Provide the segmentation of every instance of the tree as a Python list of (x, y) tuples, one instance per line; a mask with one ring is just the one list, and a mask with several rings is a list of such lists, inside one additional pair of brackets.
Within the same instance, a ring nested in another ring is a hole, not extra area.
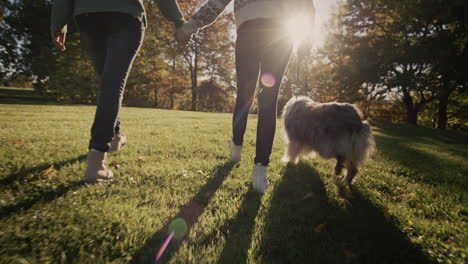
[(439, 85), (437, 92), (438, 107), (437, 110), (437, 127), (440, 129), (446, 129), (448, 118), (448, 109), (451, 95), (455, 93), (459, 96), (464, 94), (466, 97), (466, 89), (468, 81), (466, 74), (466, 62), (468, 59), (468, 53), (467, 49), (468, 43), (468, 28), (466, 15), (468, 11), (468, 2), (456, 0), (448, 2), (446, 1), (428, 0), (423, 3), (421, 8), (415, 10), (430, 30), (430, 33), (421, 45), (426, 55), (426, 61), (433, 65), (434, 69), (437, 73), (437, 77)]
[(0, 1), (0, 82), (8, 86), (9, 81), (16, 78), (19, 74), (24, 76), (26, 69), (23, 59), (24, 59), (21, 48), (22, 37), (18, 32), (18, 22), (19, 6), (16, 2), (6, 1)]
[[(196, 112), (197, 108), (198, 87), (200, 77), (211, 78), (218, 77), (218, 81), (230, 84), (233, 80), (233, 75), (234, 67), (232, 30), (234, 26), (232, 14), (223, 15), (213, 24), (199, 32), (188, 45), (187, 49), (182, 53), (189, 71), (191, 84), (191, 110)], [(192, 2), (188, 5), (182, 5), (186, 13), (190, 14), (194, 14), (196, 10), (195, 7), (200, 6), (200, 2), (196, 5)]]

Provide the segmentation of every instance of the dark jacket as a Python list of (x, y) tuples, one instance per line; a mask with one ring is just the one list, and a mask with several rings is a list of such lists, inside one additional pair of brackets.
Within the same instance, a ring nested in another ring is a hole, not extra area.
[[(51, 33), (61, 32), (66, 33), (68, 22), (75, 16), (86, 13), (107, 12), (116, 12), (128, 14), (146, 23), (146, 18), (143, 0), (55, 0), (53, 4), (51, 18)], [(184, 22), (183, 16), (177, 4), (176, 0), (153, 0), (158, 6), (162, 13), (172, 22), (177, 26), (181, 26)]]

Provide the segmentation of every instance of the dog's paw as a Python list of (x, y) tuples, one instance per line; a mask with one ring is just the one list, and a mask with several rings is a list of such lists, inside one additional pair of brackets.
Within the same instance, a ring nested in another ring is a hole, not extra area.
[(354, 179), (346, 176), (342, 178), (342, 182), (347, 185), (350, 186), (354, 185), (356, 182), (356, 180), (352, 180)]
[(299, 159), (295, 158), (297, 159), (294, 159), (294, 160), (287, 156), (285, 156), (280, 160), (285, 163), (296, 164), (298, 163)]

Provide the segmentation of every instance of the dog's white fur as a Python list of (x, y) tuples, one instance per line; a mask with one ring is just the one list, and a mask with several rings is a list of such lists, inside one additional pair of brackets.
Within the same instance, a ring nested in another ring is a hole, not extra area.
[(309, 155), (317, 153), (324, 159), (329, 159), (333, 158), (337, 160), (335, 171), (335, 175), (340, 175), (345, 166), (348, 174), (342, 180), (350, 184), (355, 176), (358, 172), (358, 167), (362, 165), (364, 161), (369, 155), (375, 151), (375, 142), (371, 128), (367, 121), (362, 121), (362, 114), (358, 108), (354, 105), (346, 103), (318, 103), (305, 96), (289, 99), (283, 111), (285, 140), (287, 144), (286, 152), (283, 158), (284, 161), (296, 164), (300, 159)]

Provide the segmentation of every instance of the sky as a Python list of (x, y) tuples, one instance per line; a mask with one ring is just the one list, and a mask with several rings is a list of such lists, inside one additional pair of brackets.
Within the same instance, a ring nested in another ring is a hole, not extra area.
[(313, 38), (316, 42), (316, 46), (321, 46), (325, 40), (326, 24), (330, 18), (331, 15), (336, 11), (337, 7), (337, 0), (313, 0), (316, 8), (316, 18), (315, 23), (314, 34)]
[[(331, 15), (336, 11), (337, 7), (337, 0), (313, 0), (316, 10), (316, 16), (314, 28), (313, 30), (314, 32), (312, 37), (315, 42), (315, 46), (321, 46), (326, 38), (325, 32), (326, 32), (325, 27)], [(233, 3), (227, 8), (227, 12), (233, 12)]]

